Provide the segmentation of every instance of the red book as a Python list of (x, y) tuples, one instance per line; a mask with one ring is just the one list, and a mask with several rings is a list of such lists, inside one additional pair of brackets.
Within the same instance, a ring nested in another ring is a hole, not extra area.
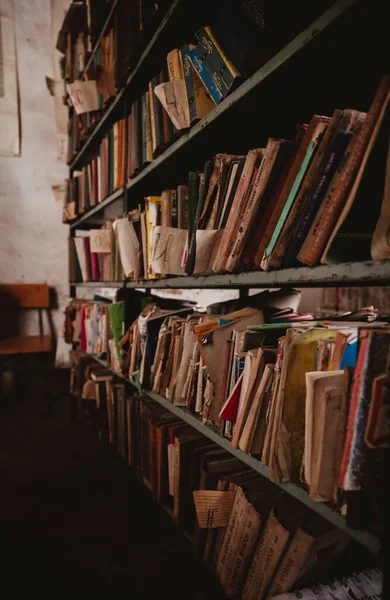
[(97, 253), (95, 252), (91, 252), (91, 257), (92, 277), (92, 281), (100, 281), (99, 263)]
[(349, 461), (352, 444), (352, 440), (355, 427), (355, 420), (359, 396), (362, 383), (363, 370), (367, 359), (370, 341), (368, 335), (361, 340), (361, 342), (354, 377), (350, 405), (347, 426), (346, 436), (340, 470), (338, 483), (341, 488), (343, 488), (344, 480)]

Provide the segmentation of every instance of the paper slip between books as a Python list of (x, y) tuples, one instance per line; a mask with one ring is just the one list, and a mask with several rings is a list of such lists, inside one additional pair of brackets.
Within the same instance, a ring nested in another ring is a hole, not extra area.
[(135, 279), (139, 277), (139, 257), (140, 253), (139, 242), (132, 223), (129, 222), (127, 218), (121, 218), (114, 221), (113, 226), (117, 238), (120, 257), (125, 277), (129, 277), (133, 275)]
[(77, 114), (98, 110), (99, 106), (98, 94), (97, 90), (96, 81), (79, 81), (78, 80), (66, 85), (66, 88), (71, 100)]
[(153, 229), (153, 241), (151, 261), (151, 270), (155, 274), (185, 275), (184, 267), (181, 266), (183, 253), (187, 237), (187, 230), (169, 227), (155, 226)]
[(213, 528), (224, 527), (228, 524), (236, 493), (235, 491), (198, 490), (193, 492), (195, 507), (198, 521), (200, 528)]
[(218, 252), (224, 230), (196, 230), (196, 257), (193, 275), (207, 275), (213, 273), (211, 266), (212, 266)]
[(182, 79), (173, 81), (162, 83), (155, 87), (154, 91), (159, 100), (168, 114), (172, 122), (177, 129), (189, 128), (189, 113), (187, 107), (186, 93), (184, 81)]
[(110, 253), (111, 251), (111, 234), (110, 230), (106, 229), (90, 229), (90, 246), (91, 252)]

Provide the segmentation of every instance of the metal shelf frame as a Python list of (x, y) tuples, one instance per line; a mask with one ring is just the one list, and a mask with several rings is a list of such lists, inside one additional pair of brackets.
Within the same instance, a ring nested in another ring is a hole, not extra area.
[(236, 274), (225, 274), (204, 276), (173, 277), (153, 280), (112, 282), (85, 282), (71, 283), (75, 286), (86, 287), (112, 287), (132, 289), (206, 289), (259, 288), (275, 288), (287, 286), (304, 287), (318, 287), (367, 286), (390, 285), (390, 260), (372, 261), (345, 263), (337, 265), (322, 265), (315, 267), (301, 267), (267, 272), (263, 271), (255, 271)]

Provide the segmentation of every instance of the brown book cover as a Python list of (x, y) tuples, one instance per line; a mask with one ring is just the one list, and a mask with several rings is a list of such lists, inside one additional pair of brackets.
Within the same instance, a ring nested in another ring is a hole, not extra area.
[(283, 192), (292, 167), (295, 162), (298, 151), (303, 137), (308, 125), (300, 125), (297, 132), (296, 138), (291, 146), (286, 146), (286, 162), (282, 168), (279, 179), (275, 186), (273, 193), (271, 193), (264, 212), (255, 231), (253, 239), (256, 240), (256, 249), (253, 247), (249, 248), (244, 259), (245, 264), (252, 267), (260, 268), (261, 261), (265, 250), (271, 238), (275, 227), (278, 221), (284, 205), (283, 198)]
[(350, 148), (347, 159), (331, 195), (327, 195), (324, 199), (314, 222), (299, 253), (299, 261), (312, 267), (319, 262), (326, 245), (346, 201), (348, 194), (358, 170), (383, 105), (387, 100), (390, 87), (390, 75), (383, 76), (376, 94), (365, 119), (354, 136)]
[(288, 546), (291, 537), (293, 533), (299, 525), (302, 518), (300, 514), (295, 512), (294, 504), (286, 501), (286, 504), (277, 506), (271, 511), (262, 534), (256, 548), (246, 582), (241, 596), (242, 600), (260, 600), (266, 596), (269, 587), (272, 581), (280, 560)]

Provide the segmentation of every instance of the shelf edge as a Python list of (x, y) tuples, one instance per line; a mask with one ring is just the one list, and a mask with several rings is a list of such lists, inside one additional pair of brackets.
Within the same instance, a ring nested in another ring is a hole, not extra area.
[[(148, 390), (143, 390), (149, 397), (157, 402), (165, 408), (196, 429), (201, 433), (223, 448), (263, 476), (270, 480), (268, 467), (250, 455), (244, 453), (238, 449), (233, 448), (229, 440), (221, 436), (211, 428), (205, 425), (194, 415), (185, 409), (173, 405), (170, 401), (163, 397)], [(368, 532), (359, 530), (354, 530), (347, 526), (345, 518), (334, 511), (324, 503), (313, 502), (306, 491), (298, 486), (291, 483), (282, 483), (277, 485), (282, 488), (285, 492), (294, 497), (331, 523), (348, 534), (352, 538), (370, 550), (373, 554), (379, 554), (381, 546), (380, 541), (372, 534)]]

